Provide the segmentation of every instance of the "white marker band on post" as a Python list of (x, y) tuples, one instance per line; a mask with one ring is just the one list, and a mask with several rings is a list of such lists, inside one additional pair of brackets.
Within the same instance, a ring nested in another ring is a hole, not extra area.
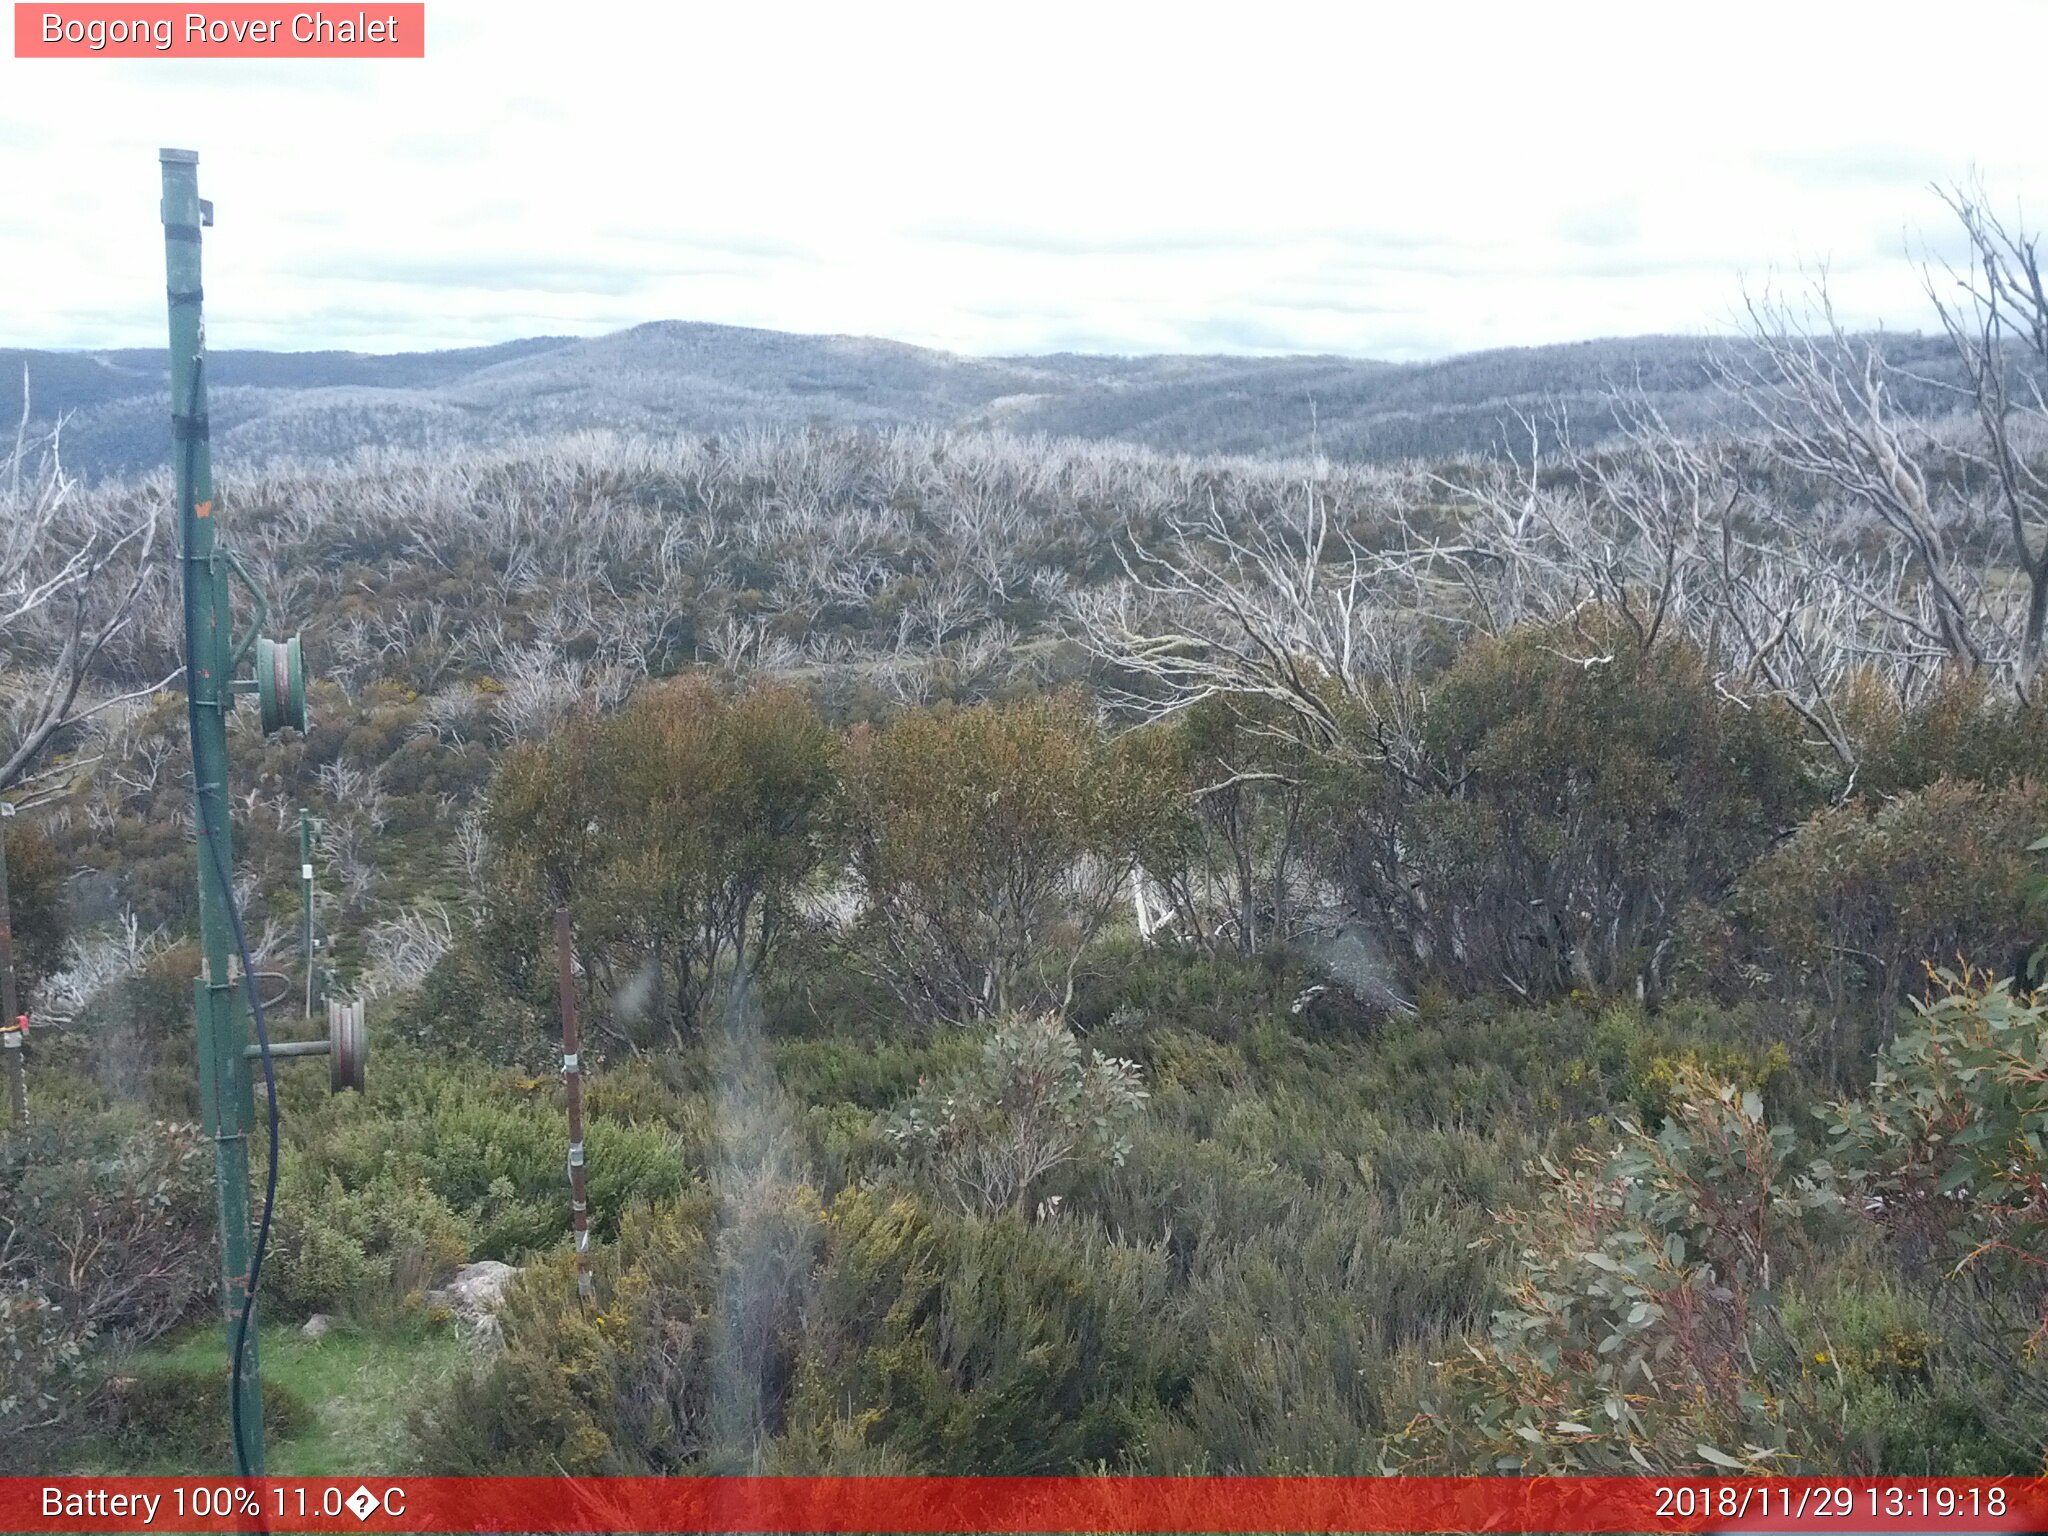
[(577, 1142), (570, 1145), (568, 1163), (571, 1168), (578, 1168), (584, 1166), (584, 1150), (583, 1143)]
[(562, 1071), (567, 1072), (575, 1072), (580, 1070), (580, 1052), (564, 1053), (562, 1060)]

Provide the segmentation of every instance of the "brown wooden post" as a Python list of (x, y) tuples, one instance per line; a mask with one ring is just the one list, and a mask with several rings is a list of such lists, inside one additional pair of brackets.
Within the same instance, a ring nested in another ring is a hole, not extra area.
[(566, 1092), (569, 1138), (568, 1170), (571, 1195), (572, 1226), (577, 1256), (577, 1286), (579, 1299), (587, 1303), (595, 1296), (590, 1267), (579, 1031), (573, 969), (571, 916), (566, 906), (556, 907), (554, 923), (563, 1036), (563, 1072)]

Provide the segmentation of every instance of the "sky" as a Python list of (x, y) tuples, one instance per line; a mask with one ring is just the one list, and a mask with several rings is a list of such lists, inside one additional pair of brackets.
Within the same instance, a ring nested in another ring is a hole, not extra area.
[(1801, 290), (1821, 268), (1848, 322), (1914, 330), (1930, 323), (1917, 262), (1954, 256), (1953, 221), (1929, 186), (1973, 177), (2006, 213), (2048, 206), (2048, 149), (2032, 67), (2048, 43), (2044, 0), (1987, 0), (1946, 21), (1926, 2), (1508, 3), (1396, 0), (910, 4), (429, 0), (424, 60), (0, 60), (0, 346), (89, 349), (164, 343), (157, 147), (198, 149), (201, 191), (218, 209), (206, 246), (207, 321), (212, 346), (393, 351), (475, 345), (540, 334), (594, 335), (662, 318), (883, 337), (966, 353), (1328, 353), (1401, 360), (1610, 335), (1729, 332), (1747, 291)]

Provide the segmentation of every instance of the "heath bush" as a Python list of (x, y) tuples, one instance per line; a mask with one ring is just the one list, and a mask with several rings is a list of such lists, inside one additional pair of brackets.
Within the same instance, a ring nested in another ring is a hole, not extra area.
[(1398, 769), (1370, 750), (1332, 762), (1323, 795), (1336, 837), (1325, 858), (1358, 907), (1403, 941), (1419, 968), (1468, 990), (1510, 989), (1526, 997), (1622, 987), (1661, 991), (1678, 913), (1688, 899), (1718, 900), (1749, 861), (1807, 812), (1816, 794), (1791, 714), (1768, 703), (1739, 704), (1719, 692), (1703, 655), (1686, 640), (1670, 637), (1647, 649), (1626, 625), (1589, 611), (1559, 623), (1473, 644), (1431, 688), (1419, 724), (1414, 765)]

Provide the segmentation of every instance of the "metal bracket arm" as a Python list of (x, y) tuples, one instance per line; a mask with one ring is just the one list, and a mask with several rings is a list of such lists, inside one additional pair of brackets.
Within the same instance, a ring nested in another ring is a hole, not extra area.
[(235, 645), (230, 657), (229, 666), (230, 675), (237, 671), (258, 638), (269, 615), (267, 599), (262, 590), (231, 548), (223, 548), (220, 552), (233, 575), (239, 579), (254, 601), (256, 608), (255, 617), (248, 632)]

